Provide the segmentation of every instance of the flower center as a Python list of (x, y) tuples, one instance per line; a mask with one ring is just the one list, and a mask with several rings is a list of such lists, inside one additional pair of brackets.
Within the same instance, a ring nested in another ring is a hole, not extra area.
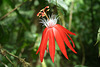
[(52, 27), (56, 24), (54, 23), (55, 21), (51, 19), (47, 22), (48, 26), (48, 27)]
[(37, 15), (37, 16), (42, 17), (46, 17), (47, 19), (47, 20), (43, 18), (42, 22), (40, 23), (42, 23), (47, 27), (49, 28), (54, 26), (57, 22), (57, 19), (55, 15), (51, 15), (51, 17), (48, 17), (46, 13), (48, 10), (49, 12), (49, 6), (47, 6), (41, 10), (40, 11)]

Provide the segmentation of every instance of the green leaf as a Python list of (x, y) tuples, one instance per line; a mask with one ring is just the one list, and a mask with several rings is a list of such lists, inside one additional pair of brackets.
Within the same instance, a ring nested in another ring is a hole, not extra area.
[(97, 43), (96, 41), (95, 46), (100, 40), (100, 28), (99, 28), (97, 36)]
[(97, 41), (100, 41), (100, 28), (99, 28), (97, 36)]
[(100, 42), (99, 44), (99, 58), (100, 56)]
[(50, 3), (53, 3), (55, 5), (61, 6), (63, 9), (68, 10), (68, 6), (66, 4), (63, 0), (46, 0)]

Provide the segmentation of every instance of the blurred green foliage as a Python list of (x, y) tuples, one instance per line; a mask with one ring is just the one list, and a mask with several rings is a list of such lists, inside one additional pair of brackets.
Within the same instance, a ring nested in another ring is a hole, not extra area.
[[(100, 0), (0, 0), (0, 18), (12, 10), (16, 7), (24, 2), (24, 4), (22, 5), (14, 11), (12, 12), (6, 17), (0, 20), (0, 42), (1, 46), (8, 51), (13, 54), (20, 57), (25, 58), (26, 61), (30, 63), (32, 67), (99, 67), (100, 65), (100, 31), (97, 30), (100, 30)], [(76, 46), (75, 50), (77, 51), (77, 54), (74, 54), (71, 50), (66, 47), (67, 53), (68, 51), (69, 60), (66, 59), (62, 54), (56, 42), (56, 49), (55, 58), (55, 62), (53, 63), (50, 57), (49, 53), (45, 52), (44, 60), (42, 64), (39, 59), (39, 54), (36, 55), (36, 52), (40, 44), (42, 35), (42, 31), (44, 30), (45, 26), (41, 26), (43, 25), (39, 23), (40, 21), (38, 17), (36, 16), (39, 11), (40, 10), (46, 6), (49, 5), (50, 7), (50, 12), (48, 12), (48, 15), (51, 15), (52, 13), (60, 17), (58, 19), (58, 24), (60, 24), (68, 29), (69, 29), (69, 21), (70, 11), (72, 11), (71, 29), (72, 32), (76, 33), (76, 36), (71, 36)], [(0, 67), (4, 67), (9, 66), (7, 67), (12, 67), (12, 65), (4, 56), (0, 54)], [(13, 56), (7, 55), (10, 60), (12, 61), (15, 66), (19, 67), (23, 67), (21, 63), (15, 58)], [(73, 1), (73, 8), (72, 10), (70, 9), (72, 4)], [(96, 41), (98, 42), (95, 46)]]

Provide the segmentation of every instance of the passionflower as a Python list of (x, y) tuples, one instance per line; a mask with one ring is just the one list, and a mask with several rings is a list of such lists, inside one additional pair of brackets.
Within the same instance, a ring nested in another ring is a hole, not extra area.
[[(44, 57), (45, 50), (47, 50), (47, 42), (49, 39), (49, 50), (50, 56), (52, 60), (52, 62), (54, 62), (55, 50), (55, 38), (56, 40), (56, 41), (60, 49), (64, 56), (68, 59), (68, 58), (65, 46), (64, 41), (68, 47), (69, 48), (75, 53), (78, 53), (74, 50), (75, 46), (75, 45), (72, 39), (69, 35), (70, 34), (71, 35), (75, 35), (77, 34), (73, 33), (62, 26), (58, 24), (57, 25), (57, 20), (56, 15), (51, 15), (51, 17), (48, 17), (46, 13), (46, 11), (48, 11), (49, 6), (46, 7), (40, 11), (37, 15), (37, 16), (42, 17), (46, 16), (47, 18), (48, 19), (44, 19), (40, 22), (43, 23), (46, 27), (43, 32), (41, 42), (39, 47), (36, 53), (37, 55), (39, 51), (40, 53), (40, 57), (41, 63), (43, 61), (43, 57)], [(71, 44), (69, 40), (70, 38), (71, 41), (73, 45), (73, 47)], [(69, 39), (67, 38), (69, 37)]]

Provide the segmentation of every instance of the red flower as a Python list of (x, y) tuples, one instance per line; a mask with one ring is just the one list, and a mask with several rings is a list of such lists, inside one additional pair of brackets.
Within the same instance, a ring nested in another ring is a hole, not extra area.
[[(75, 53), (77, 53), (73, 48), (74, 47), (75, 49), (75, 47), (74, 43), (72, 39), (69, 35), (69, 34), (73, 35), (77, 35), (76, 34), (71, 32), (62, 26), (58, 24), (55, 23), (57, 23), (57, 19), (56, 19), (55, 15), (52, 15), (50, 19), (47, 20), (43, 19), (41, 23), (43, 23), (46, 27), (43, 32), (42, 39), (41, 38), (41, 43), (38, 50), (37, 49), (36, 55), (40, 50), (40, 59), (42, 63), (44, 55), (46, 48), (47, 50), (47, 42), (49, 38), (49, 48), (50, 56), (53, 62), (54, 62), (55, 50), (55, 38), (60, 49), (64, 56), (68, 59), (67, 53), (66, 50), (64, 43), (65, 42), (68, 47)], [(72, 42), (73, 46), (72, 48), (72, 46), (69, 41), (68, 38), (69, 37)]]

